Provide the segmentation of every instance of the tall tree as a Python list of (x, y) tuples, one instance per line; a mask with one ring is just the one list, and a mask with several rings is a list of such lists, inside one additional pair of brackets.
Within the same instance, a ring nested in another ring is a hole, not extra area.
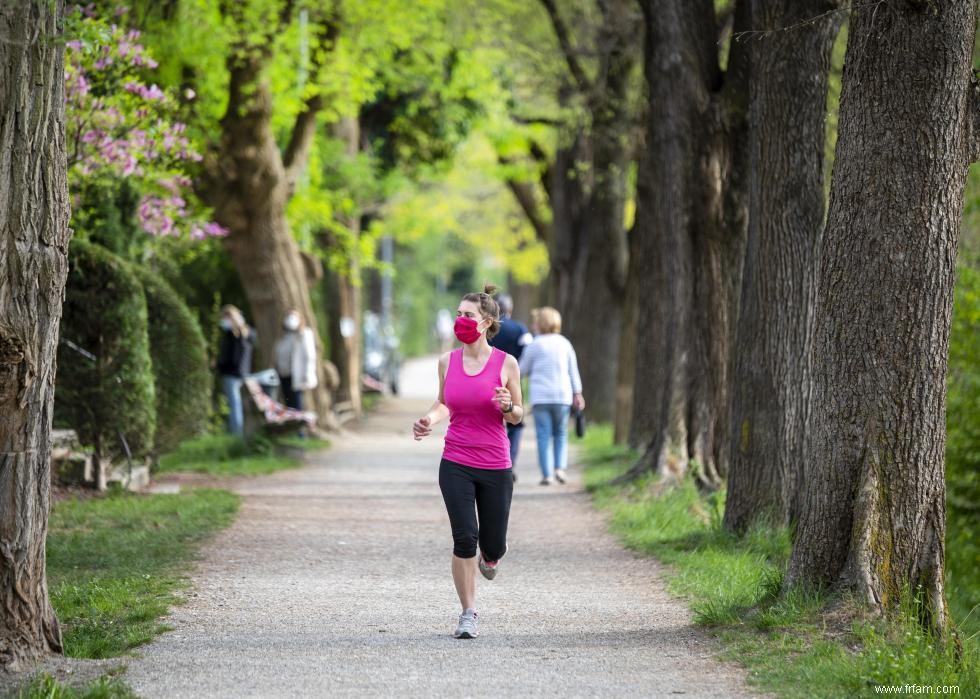
[(944, 505), (945, 386), (955, 260), (967, 166), (978, 154), (979, 99), (970, 73), (977, 18), (976, 0), (885, 0), (854, 5), (844, 70), (837, 147), (821, 263), (813, 347), (813, 381), (810, 422), (806, 441), (801, 515), (787, 576), (788, 583), (835, 586), (880, 609), (895, 607), (905, 589), (922, 599), (926, 624), (943, 631), (948, 619), (944, 596)]
[(24, 669), (45, 653), (61, 651), (61, 630), (49, 600), (45, 571), (45, 553), (50, 485), (50, 437), (59, 325), (67, 268), (67, 250), (70, 237), (64, 126), (64, 49), (62, 38), (64, 4), (62, 0), (14, 0), (0, 5), (0, 141), (5, 145), (0, 154), (0, 302), (0, 558), (0, 665), (10, 670)]
[(806, 415), (809, 399), (807, 361), (810, 350), (816, 289), (816, 275), (824, 214), (823, 162), (828, 78), (834, 41), (842, 21), (842, 12), (831, 12), (838, 3), (831, 0), (752, 0), (750, 25), (756, 34), (742, 40), (751, 42), (752, 79), (749, 96), (749, 136), (750, 162), (748, 230), (732, 377), (732, 440), (724, 525), (741, 531), (762, 513), (784, 523), (794, 516)]
[[(706, 484), (718, 484), (727, 446), (728, 364), (737, 302), (745, 224), (747, 56), (745, 43), (733, 43), (723, 71), (718, 48), (719, 24), (711, 0), (643, 3), (646, 27), (645, 72), (649, 97), (644, 145), (638, 177), (634, 251), (647, 269), (637, 268), (634, 391), (630, 441), (646, 450), (628, 478), (648, 470), (681, 474), (693, 463)], [(742, 1), (735, 7), (734, 28), (745, 29), (748, 11)]]
[(587, 70), (564, 18), (553, 0), (543, 0), (568, 68), (570, 86), (561, 88), (563, 92), (574, 91), (583, 102), (587, 124), (564, 133), (552, 167), (549, 191), (553, 215), (551, 243), (551, 284), (555, 301), (564, 316), (563, 329), (576, 348), (590, 412), (599, 420), (611, 420), (615, 414), (618, 352), (628, 260), (624, 212), (628, 168), (633, 156), (634, 116), (632, 110), (633, 75), (639, 59), (642, 28), (633, 0), (615, 0), (597, 3), (599, 22), (594, 39), (595, 71)]
[[(267, 73), (276, 37), (294, 20), (295, 3), (287, 0), (280, 2), (221, 2), (220, 11), (232, 28), (234, 45), (227, 55), (228, 103), (221, 125), (220, 142), (210, 155), (202, 189), (203, 198), (213, 207), (216, 219), (230, 231), (226, 241), (251, 307), (259, 337), (260, 357), (269, 362), (283, 316), (291, 308), (299, 311), (318, 337), (304, 261), (286, 218), (286, 204), (307, 161), (316, 128), (317, 116), (325, 104), (321, 91), (314, 88), (296, 118), (285, 150), (281, 153), (272, 128), (274, 101)], [(319, 47), (314, 52), (313, 69), (318, 70), (323, 55), (333, 46), (339, 32), (339, 21), (334, 11), (325, 11), (315, 18)], [(319, 386), (312, 392), (314, 408), (325, 425), (330, 422), (330, 397), (321, 368)]]

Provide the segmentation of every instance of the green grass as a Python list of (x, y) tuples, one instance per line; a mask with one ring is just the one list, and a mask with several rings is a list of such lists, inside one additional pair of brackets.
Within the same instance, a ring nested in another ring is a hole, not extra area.
[(116, 677), (106, 676), (95, 681), (82, 688), (77, 688), (58, 682), (49, 675), (41, 675), (33, 680), (30, 684), (13, 696), (17, 699), (139, 699), (137, 695), (123, 682)]
[[(721, 638), (729, 657), (748, 666), (752, 683), (783, 697), (833, 697), (876, 696), (874, 685), (958, 685), (960, 696), (980, 696), (980, 652), (976, 638), (966, 638), (976, 621), (963, 623), (978, 585), (975, 539), (962, 548), (954, 528), (951, 542), (949, 595), (954, 617), (960, 624), (965, 651), (958, 660), (952, 643), (938, 643), (915, 624), (915, 611), (908, 606), (888, 622), (865, 615), (856, 604), (800, 589), (782, 593), (783, 576), (791, 549), (788, 530), (759, 524), (739, 538), (721, 529), (725, 493), (703, 497), (691, 482), (664, 491), (649, 477), (623, 487), (610, 486), (608, 481), (625, 471), (637, 455), (611, 444), (611, 429), (593, 424), (580, 444), (586, 467), (585, 481), (598, 507), (611, 512), (611, 530), (630, 548), (655, 557), (670, 565), (669, 589), (689, 602), (696, 621)], [(974, 567), (958, 568), (961, 558)]]
[(247, 442), (228, 434), (211, 434), (183, 442), (175, 451), (161, 457), (155, 473), (190, 472), (221, 476), (262, 475), (300, 466), (301, 460), (281, 452), (297, 450), (315, 450), (329, 447), (329, 442), (318, 439), (301, 439), (297, 437), (283, 437), (272, 440), (259, 437)]
[(164, 629), (159, 620), (187, 586), (186, 574), (187, 564), (195, 557), (200, 543), (231, 522), (239, 505), (239, 497), (227, 491), (202, 489), (173, 495), (139, 495), (119, 493), (102, 498), (57, 501), (51, 513), (47, 546), (47, 572), (51, 599), (62, 626), (65, 654), (72, 657), (101, 658), (117, 656), (147, 642)]

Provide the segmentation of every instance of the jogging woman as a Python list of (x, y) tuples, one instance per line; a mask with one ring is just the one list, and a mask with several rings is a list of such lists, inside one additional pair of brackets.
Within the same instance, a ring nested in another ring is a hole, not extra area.
[(496, 288), (488, 284), (483, 293), (465, 294), (458, 307), (454, 330), (463, 347), (443, 354), (439, 361), (439, 396), (429, 411), (414, 423), (413, 431), (416, 441), (431, 434), (432, 426), (448, 417), (450, 421), (439, 471), (439, 482), (449, 517), (453, 536), (452, 575), (463, 611), (454, 634), (456, 638), (475, 638), (477, 634), (477, 613), (475, 607), (475, 584), (477, 568), (490, 581), (496, 576), (499, 562), (507, 550), (506, 537), (513, 486), (509, 444), (504, 422), (517, 425), (524, 418), (518, 364), (512, 356), (489, 345), (487, 340), (499, 330), (499, 307), (491, 295)]

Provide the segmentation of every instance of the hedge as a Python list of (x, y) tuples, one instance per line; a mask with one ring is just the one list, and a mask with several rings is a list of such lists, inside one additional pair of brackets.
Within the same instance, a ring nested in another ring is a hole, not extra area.
[(198, 322), (188, 307), (173, 288), (160, 276), (148, 270), (133, 268), (142, 285), (147, 305), (149, 324), (149, 348), (154, 374), (157, 424), (155, 452), (159, 454), (174, 450), (182, 440), (200, 435), (207, 429), (210, 415), (212, 379), (210, 374), (205, 340)]
[[(153, 373), (148, 344), (147, 306), (141, 284), (127, 263), (107, 250), (82, 240), (74, 240), (69, 249), (69, 271), (62, 317), (54, 411), (56, 425), (75, 429), (83, 443), (91, 445), (100, 457), (118, 458), (124, 453), (119, 434), (124, 436), (134, 456), (143, 458), (152, 451), (156, 423)], [(70, 347), (69, 342), (95, 356), (90, 359)]]

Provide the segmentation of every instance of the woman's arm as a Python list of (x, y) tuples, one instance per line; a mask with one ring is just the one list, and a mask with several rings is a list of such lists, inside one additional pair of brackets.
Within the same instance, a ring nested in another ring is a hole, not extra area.
[(520, 374), (520, 368), (516, 359), (508, 354), (504, 364), (502, 375), (504, 385), (496, 389), (495, 399), (503, 414), (504, 420), (511, 424), (516, 425), (522, 421), (524, 413)]
[(431, 427), (449, 417), (449, 410), (444, 401), (444, 395), (445, 379), (448, 367), (450, 353), (445, 353), (440, 357), (438, 369), (439, 375), (439, 391), (437, 399), (426, 413), (413, 424), (413, 436), (417, 442), (431, 433)]
[(580, 411), (585, 409), (585, 403), (583, 395), (583, 390), (577, 360), (577, 356), (573, 347), (569, 341), (568, 346), (570, 354), (569, 371), (569, 376), (571, 381), (573, 393), (573, 408)]

